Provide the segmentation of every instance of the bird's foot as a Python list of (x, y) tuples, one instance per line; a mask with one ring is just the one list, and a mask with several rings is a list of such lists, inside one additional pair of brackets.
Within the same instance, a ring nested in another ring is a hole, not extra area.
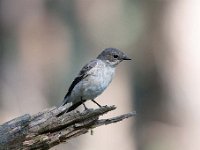
[(88, 110), (88, 109), (84, 103), (83, 102), (84, 109), (87, 110)]
[(97, 103), (94, 99), (91, 99), (92, 101), (100, 107), (103, 107), (101, 105)]

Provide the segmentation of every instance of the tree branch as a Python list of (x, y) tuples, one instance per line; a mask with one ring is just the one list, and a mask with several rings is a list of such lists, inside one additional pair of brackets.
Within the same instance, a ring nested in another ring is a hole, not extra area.
[(95, 128), (100, 126), (118, 122), (133, 116), (137, 113), (133, 112), (129, 113), (115, 117), (107, 119), (99, 119), (100, 116), (105, 114), (110, 111), (111, 111), (117, 108), (114, 106), (104, 106), (100, 108), (96, 109), (89, 109), (82, 112), (76, 111), (72, 111), (68, 113), (61, 114), (58, 118), (58, 114), (62, 113), (66, 108), (65, 106), (58, 108), (54, 107), (43, 111), (37, 114), (32, 116), (28, 114), (23, 115), (8, 122), (0, 126), (0, 149), (23, 149), (27, 150), (32, 149), (48, 149), (60, 143), (65, 142), (71, 139), (86, 133), (91, 129)]

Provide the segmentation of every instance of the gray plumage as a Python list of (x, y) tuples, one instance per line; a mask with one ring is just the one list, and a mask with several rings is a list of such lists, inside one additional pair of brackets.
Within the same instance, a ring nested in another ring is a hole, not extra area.
[(102, 93), (108, 86), (112, 80), (114, 76), (115, 72), (115, 68), (121, 61), (126, 60), (130, 60), (132, 59), (128, 58), (126, 54), (125, 54), (121, 51), (115, 48), (107, 48), (101, 52), (96, 59), (93, 60), (86, 64), (81, 70), (78, 75), (74, 80), (69, 88), (67, 93), (64, 98), (62, 105), (68, 104), (70, 108), (66, 111), (68, 112), (76, 108), (80, 105), (83, 104), (86, 109), (84, 102), (88, 100), (92, 100), (94, 102), (99, 106), (101, 106), (96, 102), (93, 100)]

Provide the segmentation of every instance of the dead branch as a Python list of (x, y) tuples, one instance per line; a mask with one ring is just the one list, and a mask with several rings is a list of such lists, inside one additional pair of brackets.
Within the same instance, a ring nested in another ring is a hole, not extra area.
[(48, 149), (63, 142), (65, 142), (71, 139), (86, 133), (91, 129), (95, 128), (100, 126), (118, 122), (135, 115), (135, 112), (133, 112), (115, 117), (107, 119), (99, 119), (100, 116), (117, 108), (114, 106), (104, 106), (100, 108), (96, 109), (89, 109), (82, 112), (77, 111), (73, 111), (68, 113), (61, 114), (58, 118), (58, 114), (62, 113), (65, 106), (58, 108), (54, 107), (43, 111), (35, 115), (30, 116), (32, 115), (26, 114), (7, 122), (0, 126), (0, 149), (23, 149), (27, 150), (32, 149)]

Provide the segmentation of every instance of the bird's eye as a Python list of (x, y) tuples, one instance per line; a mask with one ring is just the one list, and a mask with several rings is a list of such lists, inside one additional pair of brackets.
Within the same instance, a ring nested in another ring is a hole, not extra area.
[(118, 58), (120, 56), (116, 55), (113, 55), (114, 58)]

